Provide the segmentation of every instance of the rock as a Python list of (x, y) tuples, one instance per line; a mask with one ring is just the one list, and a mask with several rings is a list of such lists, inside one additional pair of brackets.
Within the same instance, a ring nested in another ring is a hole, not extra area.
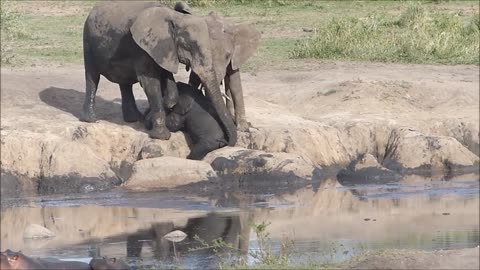
[(102, 190), (121, 183), (106, 161), (99, 158), (93, 150), (85, 145), (76, 143), (65, 139), (59, 136), (48, 134), (26, 133), (28, 134), (15, 134), (15, 136), (2, 136), (2, 174), (8, 174), (42, 180), (38, 182), (38, 190), (40, 194), (83, 192), (90, 192), (96, 190)]
[(163, 149), (159, 144), (153, 143), (148, 143), (142, 148), (139, 154), (140, 159), (145, 159), (159, 157), (163, 156)]
[(24, 239), (46, 238), (53, 237), (56, 235), (53, 232), (46, 228), (40, 225), (36, 224), (29, 224), (25, 230), (23, 235)]
[(351, 160), (351, 155), (346, 143), (341, 140), (339, 131), (333, 127), (296, 117), (288, 116), (280, 120), (284, 122), (278, 122), (274, 119), (262, 119), (262, 121), (272, 121), (266, 126), (259, 126), (255, 128), (251, 128), (248, 132), (240, 132), (239, 135), (237, 146), (249, 149), (260, 150), (267, 152), (282, 152), (300, 155), (323, 167), (342, 165), (347, 165)]
[(225, 147), (209, 153), (203, 160), (210, 163), (219, 176), (243, 176), (247, 175), (252, 177), (271, 178), (275, 180), (286, 179), (297, 179), (310, 180), (319, 178), (321, 170), (319, 166), (314, 165), (312, 161), (297, 154), (276, 152), (268, 153), (264, 151), (247, 149), (238, 147)]
[(340, 183), (345, 186), (359, 184), (376, 184), (392, 182), (398, 181), (401, 179), (401, 175), (398, 173), (385, 168), (379, 164), (377, 160), (373, 155), (369, 154), (364, 154), (359, 156), (356, 160), (352, 161), (347, 168), (341, 169), (337, 175), (337, 178)]
[(141, 160), (134, 163), (131, 177), (122, 185), (126, 188), (132, 190), (148, 190), (158, 188), (171, 188), (214, 179), (218, 176), (209, 164), (205, 162), (173, 157), (159, 157), (157, 158), (153, 158)]
[(169, 241), (174, 242), (180, 242), (184, 240), (187, 236), (187, 234), (182, 231), (178, 230), (175, 230), (163, 236), (163, 238)]
[(358, 171), (363, 169), (375, 167), (374, 168), (384, 169), (378, 162), (376, 158), (373, 155), (369, 154), (365, 154), (361, 156), (357, 160), (353, 162), (354, 170)]
[(386, 168), (403, 173), (433, 173), (438, 172), (446, 174), (461, 172), (478, 171), (479, 161), (479, 157), (470, 151), (463, 145), (454, 138), (445, 136), (436, 136), (426, 135), (414, 129), (408, 128), (393, 129), (389, 136), (382, 163)]

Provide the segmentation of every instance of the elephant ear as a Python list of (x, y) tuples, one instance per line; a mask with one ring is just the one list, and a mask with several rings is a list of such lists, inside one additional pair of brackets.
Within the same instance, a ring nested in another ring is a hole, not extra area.
[(258, 46), (260, 38), (260, 33), (256, 29), (249, 25), (242, 24), (234, 26), (234, 49), (232, 59), (231, 61), (233, 70), (237, 70), (242, 65), (254, 54)]
[(166, 70), (173, 73), (177, 73), (179, 62), (176, 45), (174, 39), (174, 29), (172, 19), (172, 10), (162, 7), (153, 7), (145, 10), (140, 13), (130, 29), (130, 31), (135, 42), (160, 66)]

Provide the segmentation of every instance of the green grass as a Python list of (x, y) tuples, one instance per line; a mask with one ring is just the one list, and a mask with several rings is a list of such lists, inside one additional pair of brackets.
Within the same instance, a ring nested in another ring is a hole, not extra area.
[[(351, 60), (389, 62), (457, 64), (478, 64), (479, 29), (478, 24), (478, 1), (424, 1), (418, 14), (411, 6), (411, 1), (375, 1), (239, 0), (189, 0), (194, 12), (200, 15), (208, 14), (213, 9), (233, 21), (253, 24), (262, 34), (262, 39), (255, 56), (250, 59), (242, 69), (250, 71), (285, 69), (301, 69), (305, 64), (307, 58), (309, 62), (320, 60)], [(23, 1), (2, 1), (2, 65), (82, 64), (82, 33), (83, 23), (94, 1), (34, 1), (28, 4)], [(177, 0), (161, 0), (171, 5)], [(60, 15), (49, 10), (60, 10)], [(40, 9), (48, 11), (42, 15)]]
[(480, 24), (478, 13), (466, 17), (460, 13), (452, 14), (430, 13), (420, 4), (414, 3), (409, 5), (400, 15), (393, 17), (382, 14), (374, 14), (361, 18), (350, 17), (342, 18), (334, 18), (317, 29), (315, 34), (298, 42), (290, 55), (294, 58), (304, 58), (353, 60), (383, 62), (426, 63), (453, 64), (479, 64)]
[(19, 40), (25, 39), (27, 36), (23, 22), (20, 14), (12, 10), (11, 6), (5, 3), (5, 1), (1, 1), (0, 17), (1, 19), (0, 26), (1, 24), (1, 64), (9, 64), (13, 63), (15, 56), (14, 48), (15, 46), (15, 42)]

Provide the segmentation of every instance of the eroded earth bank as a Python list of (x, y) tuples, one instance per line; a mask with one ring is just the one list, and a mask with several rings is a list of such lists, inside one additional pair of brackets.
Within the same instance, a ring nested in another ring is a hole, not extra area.
[[(256, 237), (248, 224), (268, 221), (274, 248), (281, 245), (285, 233), (293, 233), (298, 253), (291, 260), (307, 263), (310, 256), (335, 263), (369, 252), (345, 264), (341, 268), (383, 269), (387, 268), (478, 269), (479, 85), (478, 66), (448, 66), (331, 63), (310, 65), (308, 71), (279, 71), (242, 74), (250, 130), (239, 134), (239, 145), (216, 150), (200, 161), (187, 161), (188, 139), (179, 131), (168, 141), (151, 140), (140, 122), (129, 124), (122, 121), (119, 88), (102, 78), (97, 97), (97, 124), (78, 121), (84, 97), (83, 66), (37, 67), (21, 69), (1, 69), (1, 141), (2, 249), (9, 248), (37, 256), (83, 259), (99, 254), (134, 259), (129, 263), (134, 266), (142, 260), (148, 265), (172, 266), (171, 246), (160, 237), (175, 228), (185, 231), (190, 237), (198, 233), (206, 240), (220, 236), (238, 243), (238, 247), (255, 250)], [(186, 264), (216, 266), (218, 262), (202, 262), (211, 255), (186, 252), (195, 241), (188, 241), (178, 246)], [(40, 224), (56, 237), (32, 241), (24, 237), (32, 224)], [(134, 90), (139, 107), (144, 110), (148, 102), (138, 84)], [(176, 191), (136, 192), (157, 189), (176, 187)], [(186, 81), (187, 73), (176, 75), (177, 80)], [(142, 254), (142, 242), (147, 243)]]
[[(345, 179), (377, 179), (387, 181), (408, 174), (435, 174), (451, 176), (479, 170), (479, 89), (478, 66), (449, 66), (328, 63), (311, 65), (309, 72), (287, 71), (244, 73), (242, 78), (247, 108), (247, 117), (252, 126), (248, 132), (239, 133), (239, 141), (236, 148), (224, 148), (210, 153), (202, 162), (184, 160), (189, 151), (187, 139), (181, 132), (174, 133), (169, 141), (151, 140), (140, 123), (127, 124), (122, 120), (119, 88), (102, 77), (97, 98), (97, 123), (85, 123), (78, 120), (84, 97), (84, 72), (82, 66), (38, 67), (23, 69), (2, 69), (1, 92), (1, 145), (2, 195), (68, 193), (102, 190), (121, 185), (130, 189), (146, 189), (179, 187), (201, 181), (222, 181), (222, 176), (252, 175), (275, 180), (320, 180), (327, 175), (338, 174)], [(137, 85), (134, 90), (139, 107), (144, 110), (147, 104), (144, 93)], [(187, 74), (181, 73), (176, 76), (176, 80), (187, 81)]]

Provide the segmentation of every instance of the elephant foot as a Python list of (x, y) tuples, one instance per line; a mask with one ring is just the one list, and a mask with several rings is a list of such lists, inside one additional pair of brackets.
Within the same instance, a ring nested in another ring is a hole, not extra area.
[(163, 129), (155, 128), (157, 129), (153, 129), (149, 132), (149, 136), (154, 139), (166, 140), (170, 139), (171, 135), (170, 130), (169, 132), (167, 128)]
[(151, 130), (153, 127), (152, 116), (150, 108), (147, 108), (142, 117), (144, 126), (147, 130)]
[(124, 112), (123, 114), (123, 118), (125, 122), (132, 122), (143, 121), (144, 119), (144, 117), (142, 113), (137, 110), (133, 112)]
[(79, 121), (87, 122), (91, 123), (96, 122), (96, 116), (94, 112), (90, 111), (83, 111), (79, 119), (81, 120)]
[(158, 113), (153, 113), (149, 107), (145, 112), (145, 117), (143, 118), (143, 122), (147, 130), (151, 130), (149, 132), (149, 136), (154, 139), (167, 140), (171, 137), (171, 133), (170, 132), (165, 125), (165, 115), (164, 113), (156, 112)]
[(146, 118), (143, 122), (144, 126), (147, 130), (151, 130), (153, 128), (153, 124), (151, 120), (146, 120)]

